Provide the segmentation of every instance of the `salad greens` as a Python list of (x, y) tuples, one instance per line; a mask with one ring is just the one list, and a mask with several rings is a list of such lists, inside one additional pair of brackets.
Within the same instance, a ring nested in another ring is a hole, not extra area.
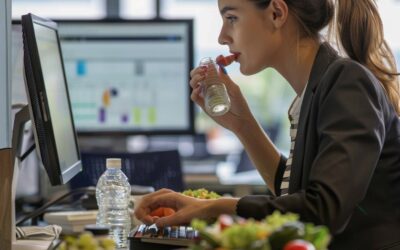
[(240, 218), (229, 217), (232, 219), (227, 220), (227, 215), (221, 215), (214, 224), (208, 225), (204, 220), (194, 219), (191, 224), (193, 228), (199, 231), (200, 238), (199, 242), (191, 247), (192, 250), (206, 250), (210, 249), (227, 250), (237, 250), (241, 249), (252, 250), (282, 250), (288, 242), (299, 239), (309, 242), (314, 246), (316, 250), (326, 250), (331, 238), (328, 229), (324, 226), (316, 226), (312, 224), (299, 222), (299, 216), (293, 213), (281, 214), (278, 210), (261, 221), (257, 221), (252, 219), (245, 220)]
[(204, 188), (199, 188), (201, 189), (194, 189), (196, 190), (189, 189), (182, 192), (185, 195), (192, 197), (203, 199), (216, 199), (221, 197), (220, 195), (212, 191), (208, 191), (208, 190)]

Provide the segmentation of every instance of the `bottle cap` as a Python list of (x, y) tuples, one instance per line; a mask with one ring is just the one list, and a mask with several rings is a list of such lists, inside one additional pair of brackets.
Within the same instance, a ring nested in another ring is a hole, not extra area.
[(106, 163), (106, 167), (109, 168), (121, 168), (121, 159), (119, 158), (107, 158)]
[(210, 57), (205, 57), (201, 59), (199, 65), (206, 65), (213, 64), (214, 62), (212, 58)]

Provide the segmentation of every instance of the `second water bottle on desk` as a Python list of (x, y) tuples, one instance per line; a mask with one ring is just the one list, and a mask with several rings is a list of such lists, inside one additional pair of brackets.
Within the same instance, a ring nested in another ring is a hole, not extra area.
[(131, 188), (128, 179), (121, 169), (121, 159), (107, 159), (106, 170), (99, 179), (97, 184), (96, 191), (97, 204), (99, 209), (97, 217), (97, 224), (108, 226), (110, 229), (110, 237), (115, 240), (117, 248), (123, 248), (127, 247), (127, 237), (129, 233), (131, 225), (131, 221), (128, 208), (130, 197)]

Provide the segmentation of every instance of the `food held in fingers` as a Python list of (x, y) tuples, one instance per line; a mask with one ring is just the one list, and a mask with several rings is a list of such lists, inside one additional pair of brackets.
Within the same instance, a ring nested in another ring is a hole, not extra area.
[(173, 215), (175, 212), (175, 210), (171, 208), (165, 207), (160, 207), (154, 210), (150, 213), (150, 216), (155, 217), (163, 217)]
[(232, 54), (227, 56), (219, 55), (216, 59), (217, 64), (221, 65), (222, 66), (227, 66), (231, 64), (231, 63), (237, 59), (237, 55), (236, 54)]

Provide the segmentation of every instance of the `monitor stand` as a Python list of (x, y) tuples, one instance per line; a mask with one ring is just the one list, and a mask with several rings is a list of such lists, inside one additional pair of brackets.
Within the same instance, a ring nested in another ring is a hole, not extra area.
[(20, 155), (20, 149), (24, 126), (30, 119), (28, 106), (24, 106), (15, 116), (12, 138), (12, 148), (2, 149), (0, 151), (0, 191), (0, 245), (3, 250), (48, 250), (53, 241), (31, 240), (16, 240), (15, 221), (15, 197), (16, 185), (18, 177), (19, 167), (19, 161), (15, 159), (17, 155)]

